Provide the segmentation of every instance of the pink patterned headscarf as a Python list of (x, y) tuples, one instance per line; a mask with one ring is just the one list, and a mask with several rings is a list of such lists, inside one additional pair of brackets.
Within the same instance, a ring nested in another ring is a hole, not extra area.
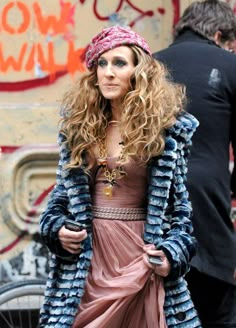
[(96, 65), (97, 60), (100, 56), (103, 53), (116, 47), (127, 45), (135, 45), (139, 47), (145, 51), (145, 52), (151, 56), (151, 51), (145, 39), (135, 32), (128, 27), (114, 26), (107, 28), (103, 29), (100, 33), (93, 37), (91, 42), (88, 47), (86, 54), (86, 65), (89, 70)]

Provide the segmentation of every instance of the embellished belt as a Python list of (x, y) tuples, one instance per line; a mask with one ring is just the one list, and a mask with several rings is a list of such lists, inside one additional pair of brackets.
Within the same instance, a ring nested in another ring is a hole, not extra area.
[(146, 208), (120, 208), (106, 207), (92, 206), (92, 211), (93, 217), (101, 219), (121, 220), (128, 221), (136, 221), (145, 220), (146, 218), (147, 212)]

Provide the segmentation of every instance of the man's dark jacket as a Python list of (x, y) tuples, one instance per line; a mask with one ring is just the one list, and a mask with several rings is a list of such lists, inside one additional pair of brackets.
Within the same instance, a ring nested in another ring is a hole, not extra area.
[(154, 53), (154, 57), (166, 65), (174, 81), (185, 85), (188, 99), (187, 110), (199, 120), (200, 124), (193, 138), (193, 145), (188, 166), (188, 187), (193, 208), (193, 222), (195, 235), (199, 243), (199, 249), (191, 264), (200, 271), (207, 274), (232, 284), (236, 284), (236, 235), (230, 218), (231, 198), (231, 191), (236, 194), (236, 169), (230, 176), (229, 163), (229, 147), (231, 142), (236, 156), (236, 55), (218, 47), (214, 42), (205, 39), (192, 31), (188, 30), (181, 34), (167, 49)]

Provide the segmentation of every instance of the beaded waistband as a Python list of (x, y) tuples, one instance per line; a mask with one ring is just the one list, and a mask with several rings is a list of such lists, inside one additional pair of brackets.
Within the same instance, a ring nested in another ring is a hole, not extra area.
[(118, 208), (106, 207), (92, 206), (92, 211), (93, 217), (101, 219), (121, 220), (128, 221), (132, 220), (134, 221), (145, 220), (146, 218), (146, 208)]

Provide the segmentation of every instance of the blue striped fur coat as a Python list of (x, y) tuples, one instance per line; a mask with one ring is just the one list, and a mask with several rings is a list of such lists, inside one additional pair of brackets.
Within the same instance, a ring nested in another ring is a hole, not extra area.
[[(148, 204), (143, 240), (147, 243), (152, 243), (165, 252), (171, 264), (171, 271), (168, 277), (164, 279), (166, 296), (164, 307), (168, 328), (190, 328), (201, 327), (200, 323), (190, 297), (184, 277), (189, 268), (189, 262), (196, 250), (196, 242), (192, 234), (192, 227), (190, 219), (192, 211), (185, 185), (187, 166), (187, 158), (191, 144), (191, 138), (198, 125), (198, 121), (191, 114), (185, 113), (178, 117), (174, 125), (166, 131), (166, 137), (165, 148), (161, 156), (154, 158), (148, 163), (149, 169)], [(68, 261), (71, 255), (61, 247), (58, 237), (58, 231), (64, 224), (65, 218), (68, 217), (76, 221), (92, 224), (91, 201), (89, 190), (88, 177), (81, 168), (70, 170), (63, 169), (64, 165), (69, 161), (70, 153), (64, 142), (64, 137), (59, 134), (58, 142), (60, 146), (60, 155), (57, 172), (56, 185), (49, 198), (47, 206), (40, 217), (40, 227), (41, 237), (51, 253), (50, 268), (46, 289), (44, 302), (40, 315), (40, 328), (66, 328), (72, 326), (83, 293), (92, 255), (92, 233), (89, 233), (88, 237), (82, 244), (83, 249), (78, 258)]]

